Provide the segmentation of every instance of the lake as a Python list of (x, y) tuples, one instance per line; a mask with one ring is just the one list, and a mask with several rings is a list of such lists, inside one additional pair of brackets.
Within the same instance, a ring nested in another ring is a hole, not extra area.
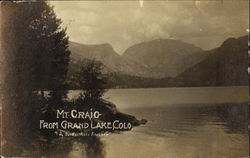
[[(117, 108), (122, 112), (133, 115), (140, 119), (143, 118), (148, 120), (147, 124), (135, 128), (131, 131), (100, 137), (101, 146), (99, 152), (107, 158), (240, 158), (249, 156), (249, 143), (247, 126), (248, 116), (248, 87), (208, 87), (186, 88), (166, 88), (132, 89), (113, 89), (108, 91), (104, 96), (104, 98), (116, 104)], [(77, 158), (84, 157), (82, 150), (81, 144), (75, 143), (69, 155), (72, 158)], [(68, 97), (73, 98), (79, 94), (79, 91), (71, 91)]]

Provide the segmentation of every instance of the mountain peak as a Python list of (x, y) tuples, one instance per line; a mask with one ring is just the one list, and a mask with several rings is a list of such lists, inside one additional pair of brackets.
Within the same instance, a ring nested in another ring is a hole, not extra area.
[(186, 68), (195, 64), (202, 59), (204, 54), (202, 53), (202, 49), (191, 44), (186, 43), (180, 40), (170, 39), (154, 39), (156, 40), (147, 41), (134, 45), (129, 48), (124, 52), (122, 56), (127, 59), (135, 62), (148, 68), (153, 72), (157, 72), (161, 73), (163, 77), (169, 77), (176, 76)]
[[(157, 39), (136, 44), (125, 50), (126, 51), (122, 54), (125, 56), (131, 55), (129, 54), (132, 53), (138, 53), (138, 51), (139, 50), (144, 50), (144, 52), (158, 54), (155, 52), (172, 52), (187, 53), (190, 51), (183, 51), (181, 50), (188, 49), (196, 49), (196, 51), (202, 51), (202, 49), (192, 44), (186, 43), (180, 40), (172, 39), (165, 39), (159, 38), (161, 39)], [(133, 51), (136, 50), (137, 50), (137, 51)]]
[(236, 42), (244, 42), (248, 41), (248, 35), (244, 36), (242, 36), (238, 38), (231, 37), (227, 39), (223, 42), (221, 46), (231, 45), (232, 44)]

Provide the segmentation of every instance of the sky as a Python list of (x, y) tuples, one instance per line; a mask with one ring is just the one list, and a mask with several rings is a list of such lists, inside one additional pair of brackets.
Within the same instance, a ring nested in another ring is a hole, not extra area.
[(223, 41), (230, 37), (239, 37), (248, 34), (248, 0), (227, 0), (197, 1), (188, 0), (184, 1), (180, 0), (160, 1), (151, 1), (135, 0), (133, 1), (50, 1), (49, 3), (53, 5), (57, 16), (63, 21), (62, 26), (67, 28), (67, 33), (71, 41), (73, 41), (85, 44), (98, 44), (107, 43), (111, 44), (117, 53), (122, 54), (126, 49), (135, 44), (156, 39), (172, 39), (181, 40), (188, 43), (191, 43), (206, 50), (212, 49), (220, 46)]

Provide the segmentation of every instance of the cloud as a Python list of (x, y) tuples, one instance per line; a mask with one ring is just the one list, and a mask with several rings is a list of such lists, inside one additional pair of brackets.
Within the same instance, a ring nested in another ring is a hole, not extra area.
[(211, 49), (220, 45), (227, 37), (237, 37), (247, 34), (248, 22), (248, 0), (242, 0), (240, 1), (143, 1), (143, 7), (141, 7), (139, 1), (50, 1), (51, 4), (54, 5), (57, 16), (63, 20), (63, 26), (68, 27), (67, 32), (71, 40), (87, 44), (110, 43), (119, 54), (123, 53), (125, 49), (134, 44), (159, 38), (173, 38), (182, 40), (186, 42), (192, 43), (204, 49)]

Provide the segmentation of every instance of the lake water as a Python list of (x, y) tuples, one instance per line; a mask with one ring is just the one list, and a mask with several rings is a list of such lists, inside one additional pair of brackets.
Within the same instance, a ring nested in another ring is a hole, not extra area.
[[(135, 128), (131, 131), (100, 137), (102, 146), (99, 151), (102, 154), (107, 158), (199, 158), (241, 158), (249, 156), (249, 142), (247, 126), (248, 116), (248, 87), (198, 87), (196, 88), (165, 88), (143, 89), (120, 89), (110, 90), (105, 94), (104, 98), (116, 104), (118, 109), (122, 112), (133, 115), (140, 119), (143, 118), (148, 120), (147, 124)], [(82, 146), (76, 143), (69, 154), (71, 158), (77, 158), (84, 157), (81, 151)], [(77, 91), (71, 91), (69, 95), (70, 99), (75, 97), (80, 93)]]

